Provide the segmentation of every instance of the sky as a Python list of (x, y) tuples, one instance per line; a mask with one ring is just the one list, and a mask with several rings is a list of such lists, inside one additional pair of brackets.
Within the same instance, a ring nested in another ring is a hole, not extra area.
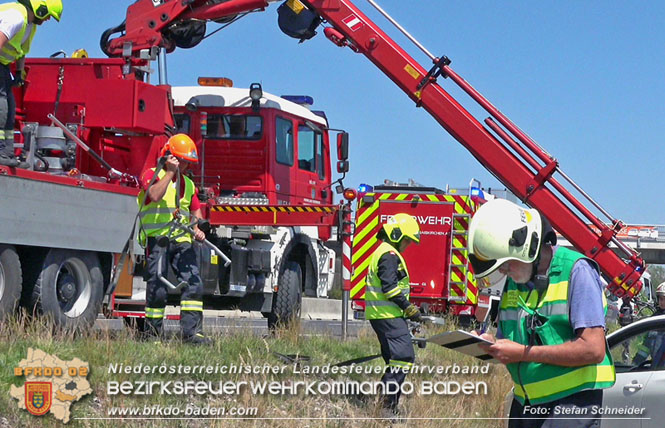
[[(559, 161), (560, 168), (613, 216), (631, 224), (665, 224), (661, 186), (665, 180), (663, 154), (665, 119), (665, 7), (661, 1), (575, 0), (510, 1), (468, 0), (378, 0), (379, 4), (433, 54), (449, 56), (452, 68)], [(483, 187), (500, 188), (504, 187), (424, 110), (416, 108), (413, 102), (365, 57), (334, 45), (324, 37), (322, 28), (317, 36), (302, 44), (284, 35), (277, 26), (277, 3), (272, 3), (265, 12), (250, 14), (189, 50), (178, 49), (166, 58), (170, 85), (194, 85), (198, 76), (221, 76), (231, 78), (236, 87), (248, 87), (251, 82), (260, 82), (266, 92), (277, 94), (306, 94), (314, 97), (314, 108), (325, 110), (332, 128), (342, 128), (350, 133), (350, 168), (344, 184), (356, 187), (361, 183), (378, 184), (387, 179), (404, 183), (409, 179), (433, 187), (466, 187), (472, 178), (480, 180)], [(101, 32), (123, 21), (130, 0), (64, 0), (64, 12), (60, 24), (52, 20), (40, 27), (29, 56), (46, 56), (61, 49), (69, 54), (82, 47), (93, 57), (104, 57), (98, 45)], [(366, 0), (357, 0), (355, 4), (428, 70), (432, 62), (376, 12)], [(488, 115), (446, 79), (439, 82), (481, 121)], [(208, 24), (209, 33), (219, 25)]]

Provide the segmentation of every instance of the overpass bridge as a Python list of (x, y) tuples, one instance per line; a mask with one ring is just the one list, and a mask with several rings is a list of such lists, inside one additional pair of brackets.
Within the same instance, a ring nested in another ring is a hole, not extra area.
[[(665, 264), (665, 225), (628, 225), (616, 236), (627, 245), (639, 252), (647, 264)], [(574, 248), (567, 239), (557, 233), (557, 243), (568, 248)], [(613, 244), (610, 244), (611, 247), (617, 247)]]

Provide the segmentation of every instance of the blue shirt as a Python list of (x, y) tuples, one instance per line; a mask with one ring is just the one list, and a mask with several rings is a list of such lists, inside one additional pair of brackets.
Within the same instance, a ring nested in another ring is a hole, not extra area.
[(605, 314), (602, 297), (604, 286), (596, 269), (586, 259), (581, 259), (576, 262), (572, 270), (569, 286), (570, 300), (570, 322), (574, 330), (584, 328), (601, 327), (605, 328)]

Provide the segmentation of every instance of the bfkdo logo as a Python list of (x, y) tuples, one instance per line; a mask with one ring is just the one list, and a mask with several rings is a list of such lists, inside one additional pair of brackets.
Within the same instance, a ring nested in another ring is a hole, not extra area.
[(19, 377), (25, 377), (25, 383), (21, 386), (12, 385), (10, 391), (11, 396), (18, 400), (18, 407), (26, 410), (34, 416), (43, 416), (50, 413), (56, 418), (66, 423), (70, 420), (70, 408), (73, 403), (92, 392), (87, 376), (89, 372), (89, 364), (77, 358), (67, 361), (62, 360), (54, 355), (50, 355), (38, 349), (28, 348), (27, 358), (20, 361), (14, 369), (14, 376)]
[(52, 382), (27, 382), (24, 384), (25, 390), (25, 402), (26, 408), (32, 415), (41, 416), (45, 414), (50, 410), (52, 402)]

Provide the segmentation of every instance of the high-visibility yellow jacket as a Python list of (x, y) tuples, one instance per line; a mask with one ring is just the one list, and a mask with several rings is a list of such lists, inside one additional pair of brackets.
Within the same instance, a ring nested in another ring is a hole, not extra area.
[(4, 65), (8, 65), (25, 56), (26, 56), (29, 51), (32, 41), (36, 32), (36, 24), (31, 25), (30, 33), (27, 38), (25, 37), (28, 24), (28, 20), (27, 9), (22, 5), (18, 3), (7, 3), (5, 4), (0, 4), (0, 14), (6, 11), (12, 10), (16, 10), (20, 12), (24, 19), (23, 25), (20, 31), (6, 43), (2, 50), (0, 50), (0, 62)]
[[(365, 318), (369, 320), (374, 319), (379, 319), (402, 318), (404, 314), (402, 309), (389, 299), (401, 293), (408, 300), (410, 295), (409, 276), (407, 267), (402, 255), (386, 242), (382, 242), (373, 254), (370, 263), (367, 276), (367, 283), (364, 297), (366, 306), (365, 311)], [(399, 269), (404, 271), (405, 276), (401, 278), (393, 289), (389, 290), (384, 293), (381, 282), (378, 276), (378, 264), (382, 256), (391, 251), (399, 257)]]
[[(145, 235), (149, 237), (166, 236), (170, 230), (174, 212), (178, 208), (176, 204), (177, 191), (176, 186), (177, 184), (172, 181), (169, 185), (162, 199), (157, 202), (150, 202), (145, 204), (141, 207), (142, 202), (146, 196), (145, 191), (141, 191), (138, 196), (138, 203), (141, 208), (140, 213), (141, 222)], [(179, 209), (182, 216), (181, 222), (186, 225), (190, 216), (190, 207), (192, 198), (195, 192), (195, 186), (191, 179), (185, 176), (181, 176), (185, 183), (185, 190), (179, 201)], [(175, 232), (175, 242), (192, 242), (192, 237), (187, 233)], [(167, 172), (162, 169), (158, 175), (161, 180)]]

